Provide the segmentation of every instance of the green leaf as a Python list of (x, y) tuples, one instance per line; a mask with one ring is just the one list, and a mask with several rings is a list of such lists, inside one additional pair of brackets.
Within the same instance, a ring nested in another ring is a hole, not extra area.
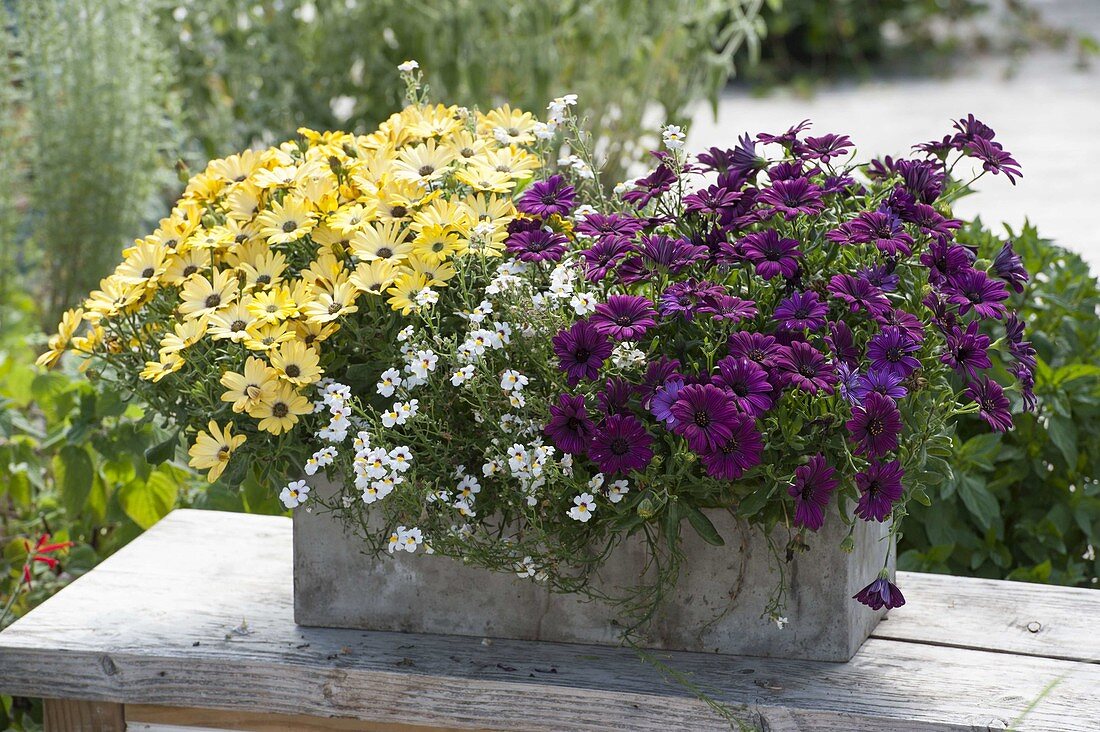
[(152, 474), (148, 481), (131, 481), (120, 488), (117, 495), (119, 504), (128, 517), (143, 529), (147, 529), (170, 512), (176, 501), (178, 489), (174, 480), (166, 473), (158, 471)]
[(146, 461), (151, 465), (158, 465), (174, 457), (179, 440), (180, 434), (180, 430), (176, 430), (163, 441), (153, 445), (146, 449), (144, 453)]
[(55, 480), (60, 489), (62, 504), (70, 516), (76, 516), (84, 506), (92, 486), (94, 469), (91, 458), (86, 449), (73, 445), (64, 445), (53, 460), (53, 465)]
[(978, 521), (982, 528), (988, 530), (1000, 518), (1000, 511), (998, 502), (981, 479), (972, 475), (960, 475), (958, 482), (958, 492), (968, 510)]
[(707, 516), (694, 506), (684, 503), (681, 507), (683, 512), (687, 517), (689, 522), (699, 536), (707, 543), (716, 546), (724, 546), (725, 542)]
[(1075, 469), (1078, 461), (1077, 432), (1077, 426), (1071, 418), (1055, 415), (1050, 418), (1047, 428), (1047, 433), (1053, 443), (1059, 448), (1071, 470)]
[(771, 495), (772, 491), (762, 488), (755, 491), (741, 501), (738, 508), (738, 515), (746, 518), (754, 515), (763, 509)]

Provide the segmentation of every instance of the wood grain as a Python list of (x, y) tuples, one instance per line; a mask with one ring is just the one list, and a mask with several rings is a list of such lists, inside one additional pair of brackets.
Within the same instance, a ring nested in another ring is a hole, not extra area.
[(43, 724), (45, 732), (125, 732), (126, 726), (122, 704), (98, 701), (84, 701), (69, 699), (58, 699), (46, 698), (43, 704)]
[[(516, 641), (483, 642), (475, 638), (304, 628), (292, 624), (290, 525), (287, 519), (179, 510), (0, 635), (0, 691), (31, 696), (48, 694), (135, 704), (216, 709), (464, 729), (597, 730), (730, 729), (711, 708), (628, 649)], [(974, 644), (996, 645), (996, 633), (970, 631), (952, 641), (949, 627), (936, 644), (925, 642), (919, 599), (886, 621), (896, 637), (871, 639), (849, 664), (803, 662), (687, 653), (654, 654), (664, 663), (727, 706), (749, 727), (773, 730), (970, 730), (1005, 729), (1095, 732), (1100, 712), (1100, 665), (1063, 659), (1072, 639), (1050, 634), (1057, 658), (1014, 654), (1010, 649), (974, 650)], [(953, 578), (904, 575), (910, 598), (952, 587)], [(1093, 595), (1074, 599), (1092, 620), (1100, 607)], [(983, 601), (990, 618), (999, 617), (997, 587)], [(913, 588), (926, 577), (933, 586)]]
[(457, 732), (452, 728), (414, 726), (397, 724), (376, 724), (361, 720), (336, 718), (324, 719), (299, 715), (269, 714), (249, 712), (127, 704), (125, 708), (127, 732), (167, 732), (171, 729), (201, 730), (205, 732), (444, 732)]

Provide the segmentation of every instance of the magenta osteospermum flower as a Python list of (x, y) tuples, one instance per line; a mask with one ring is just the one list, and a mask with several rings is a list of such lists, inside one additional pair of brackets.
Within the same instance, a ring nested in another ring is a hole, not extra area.
[(818, 213), (823, 209), (824, 205), (821, 199), (821, 188), (804, 177), (799, 177), (791, 179), (774, 181), (770, 187), (761, 191), (757, 198), (759, 204), (769, 207), (771, 213), (781, 213), (788, 219), (792, 219), (799, 215), (808, 215)]
[(946, 334), (947, 351), (939, 359), (961, 375), (965, 375), (972, 379), (976, 378), (979, 370), (990, 368), (992, 363), (988, 355), (987, 350), (990, 345), (990, 338), (979, 331), (979, 325), (977, 321), (971, 321), (965, 331), (956, 327)]
[(856, 454), (878, 457), (897, 449), (899, 436), (902, 429), (902, 421), (900, 413), (893, 400), (877, 392), (871, 392), (866, 395), (861, 404), (854, 406), (852, 410), (852, 417), (846, 424), (850, 439), (856, 443)]
[(544, 428), (545, 434), (550, 437), (556, 447), (563, 452), (571, 454), (582, 454), (586, 453), (595, 428), (587, 413), (583, 395), (572, 396), (567, 394), (560, 394), (557, 405), (551, 405), (550, 409), (551, 417)]
[(516, 232), (510, 235), (505, 243), (507, 249), (515, 254), (518, 259), (525, 262), (560, 261), (568, 244), (568, 240), (565, 235), (546, 228), (539, 228)]
[(979, 379), (970, 383), (967, 388), (966, 393), (979, 407), (979, 415), (984, 420), (996, 431), (1004, 432), (1012, 428), (1013, 422), (1009, 407), (1009, 402), (1001, 386), (997, 382), (990, 380), (987, 376), (983, 376)]
[(837, 274), (831, 278), (827, 289), (829, 294), (847, 304), (850, 312), (855, 313), (862, 309), (873, 315), (890, 308), (889, 300), (881, 290), (866, 279), (857, 278), (847, 274)]
[(928, 249), (920, 258), (920, 262), (929, 269), (929, 282), (934, 285), (940, 285), (960, 273), (969, 269), (971, 265), (972, 257), (964, 247), (941, 240), (929, 245)]
[(893, 326), (883, 326), (881, 331), (870, 339), (867, 351), (867, 356), (874, 370), (888, 370), (903, 377), (907, 376), (920, 367), (922, 362), (912, 354), (920, 350), (920, 343), (913, 339), (899, 327)]
[(585, 276), (588, 281), (597, 282), (605, 278), (611, 269), (629, 253), (633, 250), (633, 245), (625, 236), (617, 235), (605, 235), (591, 247), (581, 252), (585, 262)]
[(827, 506), (832, 495), (839, 483), (835, 470), (827, 464), (823, 455), (818, 454), (810, 457), (807, 463), (798, 467), (795, 472), (794, 480), (788, 489), (789, 495), (795, 499), (795, 509), (794, 524), (815, 531), (820, 530), (824, 520), (824, 510)]
[(691, 279), (685, 281), (675, 282), (668, 286), (662, 294), (660, 300), (660, 313), (665, 316), (672, 316), (679, 315), (687, 320), (692, 320), (695, 314), (705, 307), (714, 307), (718, 300), (727, 294), (723, 286), (710, 282)]
[(858, 375), (848, 391), (853, 401), (860, 403), (871, 393), (877, 393), (896, 401), (907, 396), (907, 389), (901, 385), (903, 377), (898, 374), (888, 370), (880, 370)]
[(890, 515), (893, 503), (901, 498), (903, 490), (901, 479), (904, 474), (901, 464), (897, 461), (882, 463), (872, 460), (868, 468), (857, 473), (855, 477), (856, 485), (860, 492), (860, 496), (855, 513), (861, 518), (868, 521), (883, 521)]
[(972, 308), (981, 318), (1001, 318), (1006, 312), (1003, 302), (1009, 296), (1004, 282), (990, 278), (985, 271), (974, 269), (967, 269), (950, 278), (944, 288), (949, 302), (959, 305), (959, 314), (965, 314)]
[(1014, 158), (997, 143), (982, 138), (978, 138), (966, 146), (966, 152), (969, 156), (982, 161), (984, 170), (995, 174), (1003, 173), (1014, 186), (1017, 178), (1022, 177), (1020, 165)]
[(807, 137), (800, 141), (796, 141), (792, 148), (794, 153), (808, 159), (818, 159), (827, 164), (831, 158), (843, 155), (847, 150), (851, 150), (854, 146), (848, 135), (838, 135), (830, 133), (825, 135), (816, 137)]
[(737, 422), (738, 413), (731, 396), (717, 386), (710, 384), (690, 384), (680, 390), (670, 410), (676, 421), (674, 431), (684, 437), (692, 450), (698, 453), (720, 446), (731, 436), (733, 427)]
[(623, 474), (644, 469), (652, 459), (653, 455), (651, 448), (652, 438), (638, 419), (631, 414), (615, 414), (606, 418), (598, 427), (589, 447), (589, 456), (597, 465), (601, 472), (612, 474)]
[(622, 195), (623, 201), (635, 205), (638, 209), (643, 208), (655, 198), (668, 191), (676, 179), (675, 173), (666, 165), (662, 163), (648, 176), (638, 179), (635, 183), (635, 187)]
[(522, 195), (516, 205), (517, 210), (524, 213), (544, 217), (548, 217), (555, 214), (563, 216), (569, 213), (573, 207), (575, 196), (575, 190), (573, 186), (567, 185), (564, 178), (559, 174), (555, 174), (545, 180), (533, 183)]
[(591, 317), (591, 321), (600, 332), (618, 341), (636, 340), (642, 337), (648, 329), (655, 326), (657, 313), (651, 301), (644, 297), (628, 295), (611, 295), (605, 303), (600, 303)]
[(596, 379), (599, 375), (599, 369), (612, 352), (614, 345), (591, 323), (584, 319), (576, 321), (568, 330), (562, 329), (552, 340), (553, 349), (559, 360), (559, 368), (567, 373), (569, 384), (575, 384), (582, 379)]
[(885, 577), (880, 577), (859, 591), (853, 598), (876, 611), (883, 608), (892, 609), (905, 605), (905, 599), (898, 587), (892, 583)]
[(1011, 242), (1005, 242), (992, 263), (992, 270), (995, 275), (1005, 281), (1017, 293), (1022, 293), (1024, 289), (1023, 284), (1028, 281), (1029, 275), (1019, 255), (1015, 253)]
[(576, 233), (592, 237), (600, 238), (610, 235), (616, 235), (630, 239), (645, 227), (646, 221), (639, 218), (622, 214), (605, 214), (593, 213), (585, 216), (576, 224)]
[(727, 295), (722, 295), (703, 305), (698, 309), (701, 314), (710, 314), (713, 319), (730, 321), (735, 323), (747, 318), (755, 317), (758, 312), (755, 302)]
[(679, 393), (685, 386), (683, 379), (675, 378), (669, 380), (661, 386), (656, 389), (650, 402), (649, 409), (655, 417), (665, 423), (667, 429), (673, 429), (678, 422), (672, 412), (672, 406), (679, 397)]
[(874, 243), (879, 250), (890, 256), (896, 256), (899, 252), (906, 256), (910, 255), (913, 240), (904, 230), (901, 220), (893, 212), (881, 211), (863, 212), (850, 222), (853, 241), (861, 243)]
[(783, 349), (776, 359), (776, 366), (784, 383), (816, 395), (819, 390), (831, 395), (834, 390), (833, 385), (838, 381), (830, 363), (826, 360), (825, 356), (808, 343), (801, 341), (795, 341)]
[(715, 379), (715, 383), (729, 391), (732, 395), (735, 403), (739, 410), (753, 416), (760, 416), (772, 406), (772, 386), (764, 369), (756, 363), (746, 358), (736, 358), (728, 356), (717, 362), (719, 373)]
[(755, 419), (748, 415), (736, 415), (731, 426), (730, 435), (701, 454), (702, 461), (708, 475), (719, 480), (735, 480), (741, 477), (745, 472), (759, 463), (763, 447), (761, 435), (756, 428)]
[(799, 269), (798, 259), (801, 255), (798, 241), (788, 238), (780, 238), (778, 232), (772, 229), (749, 234), (740, 241), (741, 253), (755, 265), (756, 273), (764, 279), (769, 280), (778, 275), (788, 279), (793, 278)]
[(824, 326), (828, 305), (821, 301), (817, 293), (813, 291), (796, 292), (781, 302), (776, 308), (773, 314), (773, 318), (783, 329), (797, 331), (807, 329), (814, 332)]
[(778, 357), (783, 351), (783, 346), (772, 336), (760, 333), (744, 331), (739, 331), (730, 335), (728, 341), (729, 355), (738, 358), (746, 358), (768, 369), (774, 366)]

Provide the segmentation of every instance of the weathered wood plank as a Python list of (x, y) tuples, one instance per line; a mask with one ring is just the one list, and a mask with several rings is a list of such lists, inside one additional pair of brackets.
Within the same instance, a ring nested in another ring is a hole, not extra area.
[(43, 705), (43, 724), (45, 732), (125, 732), (126, 728), (123, 706), (119, 703), (46, 698)]
[(127, 732), (165, 732), (202, 730), (206, 732), (322, 732), (458, 732), (453, 728), (413, 726), (397, 724), (376, 724), (360, 720), (335, 718), (323, 719), (298, 715), (271, 714), (230, 710), (219, 710), (126, 704), (125, 709)]
[(898, 580), (907, 600), (906, 605), (891, 612), (872, 635), (877, 638), (990, 650), (1100, 664), (1100, 635), (1097, 631), (1097, 620), (1100, 615), (1100, 591), (1094, 589), (1055, 587), (1046, 585), (906, 572), (898, 572)]
[[(373, 720), (377, 723), (499, 729), (729, 729), (709, 707), (626, 649), (512, 641), (487, 644), (472, 638), (300, 628), (292, 624), (289, 520), (180, 510), (0, 635), (0, 690), (33, 696), (46, 693), (119, 702)], [(1024, 730), (1092, 731), (1100, 714), (1100, 665), (872, 638), (849, 664), (812, 663), (697, 654), (658, 654), (661, 659), (717, 700), (734, 707), (747, 725), (774, 730), (961, 730), (1015, 727)]]

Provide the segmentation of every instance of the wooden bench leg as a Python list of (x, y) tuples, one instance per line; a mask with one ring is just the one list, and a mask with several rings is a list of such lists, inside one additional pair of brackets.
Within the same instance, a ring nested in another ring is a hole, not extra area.
[(115, 703), (48, 698), (44, 700), (44, 710), (43, 719), (45, 732), (125, 732), (124, 705)]

